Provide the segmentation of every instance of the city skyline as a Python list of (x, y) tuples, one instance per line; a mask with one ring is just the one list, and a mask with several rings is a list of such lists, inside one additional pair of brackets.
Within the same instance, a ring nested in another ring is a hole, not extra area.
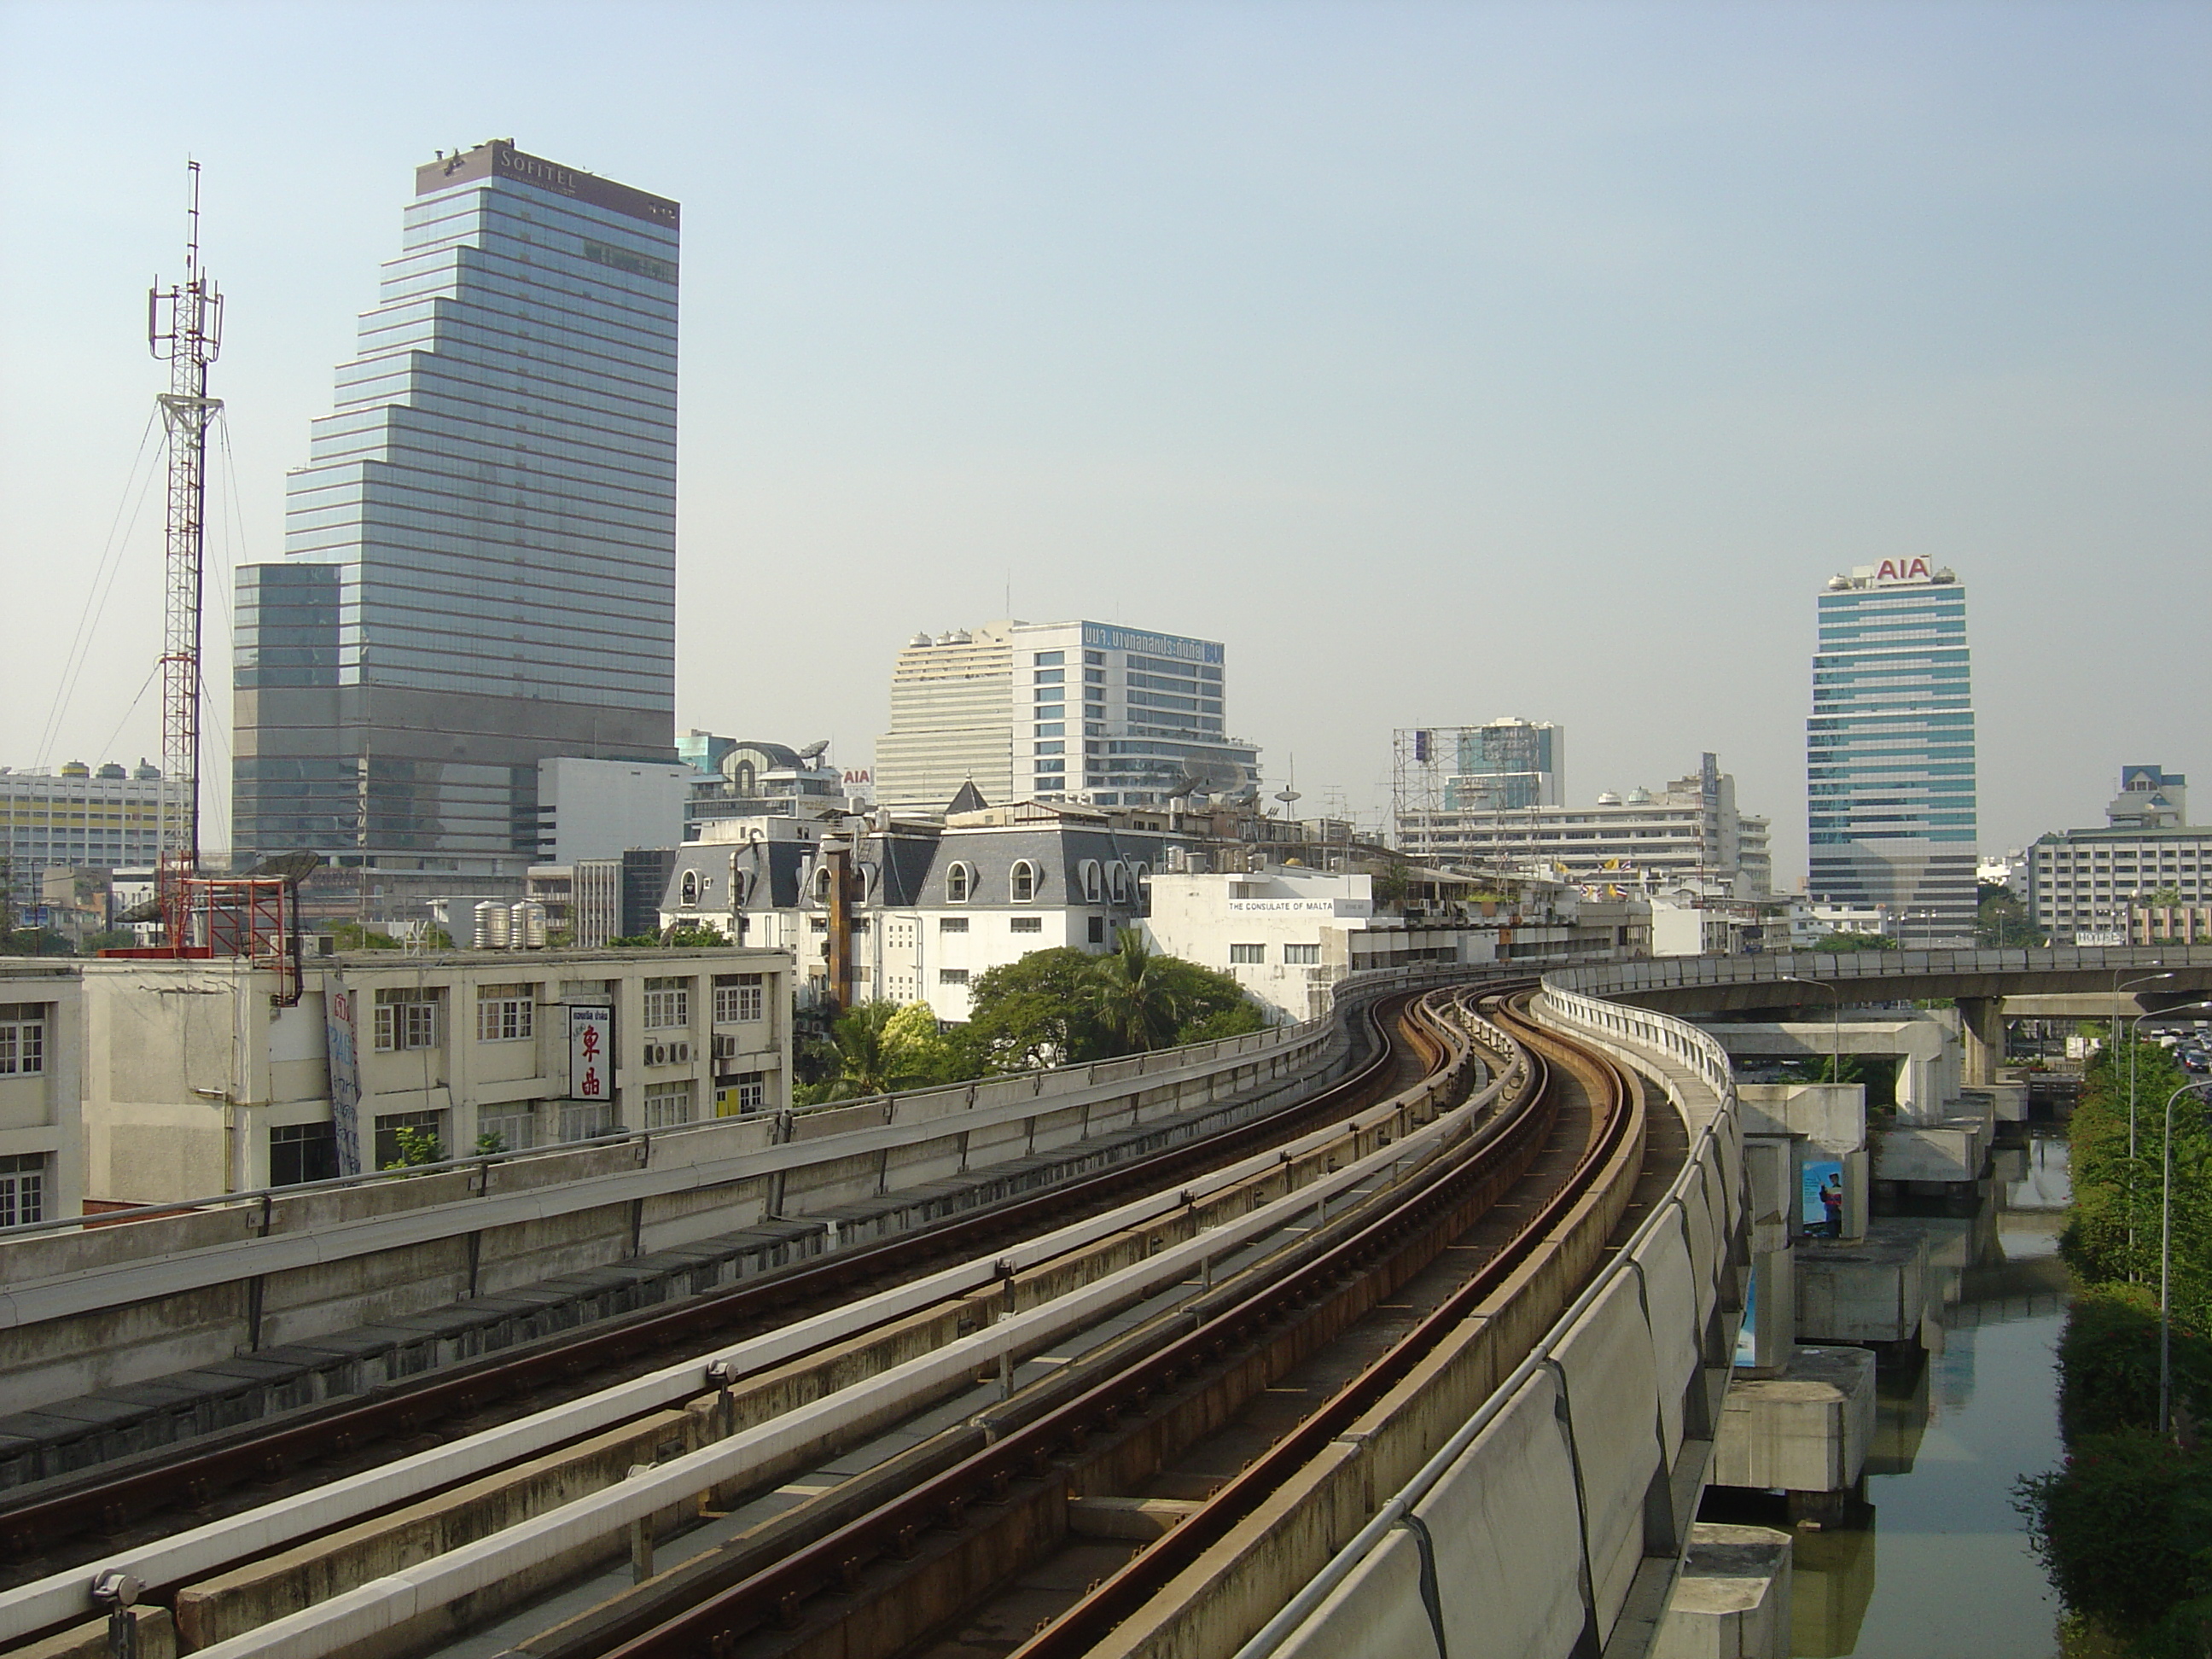
[[(228, 399), (235, 454), (217, 460), (217, 564), (273, 559), (283, 492), (386, 239), (395, 169), (491, 134), (684, 198), (690, 222), (678, 721), (836, 742), (854, 764), (884, 724), (884, 670), (913, 629), (995, 614), (1090, 615), (1227, 641), (1238, 653), (1243, 732), (1316, 807), (1333, 783), (1371, 813), (1385, 802), (1391, 728), (1521, 707), (1574, 727), (1583, 778), (1660, 786), (1686, 750), (1727, 753), (1748, 807), (1774, 816), (1778, 886), (1798, 873), (1807, 589), (1838, 568), (1905, 554), (1975, 570), (1984, 843), (1996, 848), (2090, 817), (2126, 754), (2164, 753), (2186, 771), (2208, 671), (2185, 653), (2128, 650), (2148, 615), (2199, 616), (2212, 599), (2201, 550), (2204, 246), (2165, 206), (2202, 188), (2204, 116), (2186, 89), (2207, 25), (2178, 9), (1776, 14), (1621, 7), (1599, 32), (1536, 9), (1164, 13), (643, 9), (665, 87), (610, 114), (599, 80), (645, 61), (618, 47), (617, 70), (495, 7), (440, 23), (450, 48), (426, 58), (362, 37), (339, 8), (297, 29), (255, 32), (252, 9), (216, 9), (186, 52), (209, 96), (181, 126), (149, 88), (179, 67), (113, 14), (19, 4), (0, 15), (9, 63), (53, 66), (10, 83), (7, 364), (15, 386), (0, 526), (44, 627), (12, 656), (8, 695), (43, 714), (157, 382), (137, 336), (146, 272), (173, 256), (184, 145), (207, 161), (207, 248), (234, 301), (216, 392)], [(143, 514), (100, 629), (114, 672), (88, 676), (45, 763), (149, 753), (151, 705), (131, 706), (159, 629), (135, 592), (151, 560)], [(362, 75), (334, 84), (311, 66), (341, 51)]]

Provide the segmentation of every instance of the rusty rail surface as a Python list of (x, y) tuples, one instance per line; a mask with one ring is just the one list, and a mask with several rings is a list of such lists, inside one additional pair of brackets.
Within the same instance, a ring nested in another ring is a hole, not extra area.
[[(1125, 1415), (1136, 1419), (1288, 1329), (1316, 1321), (1339, 1327), (1419, 1272), (1518, 1182), (1551, 1132), (1559, 1099), (1538, 1051), (1566, 1046), (1543, 1034), (1523, 1048), (1531, 1061), (1527, 1085), (1461, 1143), (1463, 1156), (1441, 1157), (1390, 1190), (1381, 1215), (1357, 1214), (1339, 1236), (1166, 1344), (1134, 1355), (1120, 1371), (826, 1534), (721, 1587), (694, 1572), (659, 1598), (639, 1593), (622, 1613), (558, 1644), (527, 1644), (531, 1654), (566, 1658), (664, 1659), (751, 1651), (753, 1633), (811, 1628), (810, 1602), (864, 1595), (860, 1580), (878, 1563), (907, 1561), (942, 1550), (974, 1507), (1006, 1505), (1020, 1486), (1036, 1497), (1066, 1498), (1072, 1468), (1095, 1438), (1119, 1432)], [(1526, 1245), (1509, 1251), (1276, 1448), (1036, 1639), (1036, 1653), (1079, 1653), (1236, 1521), (1418, 1362), (1436, 1339), (1526, 1255)], [(1532, 1245), (1571, 1204), (1624, 1133), (1632, 1094), (1607, 1061), (1598, 1064), (1613, 1087), (1604, 1128), (1564, 1193), (1522, 1231)], [(1454, 1042), (1442, 1006), (1464, 997), (1464, 989), (1422, 998), (1407, 1036), (1437, 1064)], [(925, 1634), (932, 1601), (917, 1596), (911, 1609), (881, 1613), (870, 1652), (885, 1652)], [(678, 1596), (690, 1601), (650, 1624), (647, 1618)]]
[[(787, 1323), (805, 1304), (836, 1305), (870, 1290), (916, 1277), (945, 1259), (966, 1259), (1101, 1209), (1131, 1194), (1152, 1191), (1239, 1158), (1364, 1103), (1399, 1063), (1390, 1036), (1412, 995), (1401, 992), (1358, 1004), (1356, 1015), (1367, 1051), (1349, 1073), (1310, 1097), (1227, 1129), (1025, 1196), (875, 1243), (760, 1276), (672, 1308), (627, 1317), (410, 1383), (386, 1385), (370, 1397), (296, 1414), (195, 1454), (32, 1496), (32, 1501), (0, 1504), (0, 1547), (14, 1555), (50, 1550), (58, 1538), (106, 1531), (167, 1509), (202, 1507), (226, 1486), (277, 1480), (291, 1468), (392, 1438), (414, 1436), (432, 1424), (548, 1386), (574, 1385), (596, 1370), (635, 1365), (644, 1353), (721, 1340), (733, 1325)], [(150, 1601), (179, 1586), (149, 1586)]]

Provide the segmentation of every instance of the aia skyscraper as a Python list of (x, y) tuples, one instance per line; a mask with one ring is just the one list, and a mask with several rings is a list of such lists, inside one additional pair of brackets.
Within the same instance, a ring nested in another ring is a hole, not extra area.
[(1974, 721), (1964, 588), (1952, 570), (1911, 557), (1889, 559), (1833, 577), (1818, 599), (1818, 634), (1808, 740), (1809, 890), (1829, 902), (1888, 906), (1908, 948), (1960, 948), (1972, 945), (1976, 913), (1977, 825)]

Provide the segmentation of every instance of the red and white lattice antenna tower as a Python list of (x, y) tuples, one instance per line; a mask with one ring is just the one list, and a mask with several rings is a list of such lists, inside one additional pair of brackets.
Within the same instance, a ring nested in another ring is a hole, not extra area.
[(149, 289), (148, 337), (152, 354), (171, 366), (170, 388), (156, 398), (164, 420), (167, 447), (162, 720), (163, 783), (159, 890), (169, 947), (189, 944), (187, 879), (198, 871), (199, 847), (202, 607), (207, 431), (222, 404), (207, 395), (208, 369), (220, 349), (222, 298), (199, 261), (200, 166), (189, 160), (190, 200), (185, 280), (178, 284)]

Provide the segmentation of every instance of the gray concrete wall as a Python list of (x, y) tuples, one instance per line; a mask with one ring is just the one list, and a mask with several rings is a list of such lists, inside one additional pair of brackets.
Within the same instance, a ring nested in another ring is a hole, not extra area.
[(1456, 1659), (1545, 1659), (1583, 1653), (1644, 1653), (1656, 1638), (1707, 1461), (1741, 1305), (1743, 1174), (1732, 1080), (1718, 1046), (1680, 1021), (1548, 989), (1538, 1006), (1547, 1023), (1600, 1042), (1637, 1068), (1692, 1129), (1692, 1153), (1663, 1200), (1520, 1365), (1404, 1485), (1375, 1492), (1377, 1514), (1254, 1640), (1247, 1652), (1318, 1659), (1353, 1653), (1384, 1659), (1449, 1652)]
[[(1343, 1049), (1333, 1021), (1156, 1054), (770, 1117), (737, 1119), (467, 1166), (315, 1188), (127, 1224), (35, 1230), (0, 1240), (0, 1394), (16, 1412), (379, 1322), (393, 1320), (744, 1228), (769, 1214), (800, 1218), (1158, 1120), (1334, 1066)], [(1363, 994), (1435, 977), (1428, 973), (1346, 985)]]

